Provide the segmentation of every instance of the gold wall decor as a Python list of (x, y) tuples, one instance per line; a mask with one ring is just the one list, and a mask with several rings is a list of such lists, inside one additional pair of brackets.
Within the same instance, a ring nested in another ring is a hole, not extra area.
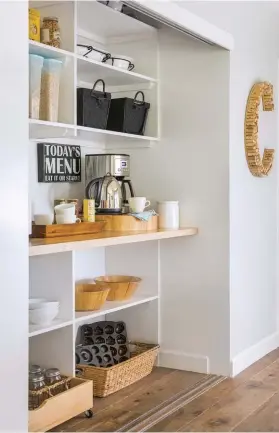
[(261, 158), (258, 142), (258, 131), (259, 109), (261, 99), (264, 112), (265, 111), (274, 111), (273, 94), (273, 84), (266, 82), (261, 82), (254, 85), (251, 90), (247, 101), (245, 119), (245, 149), (248, 166), (252, 175), (259, 177), (263, 177), (267, 176), (272, 167), (274, 156), (274, 149), (264, 149), (263, 158)]

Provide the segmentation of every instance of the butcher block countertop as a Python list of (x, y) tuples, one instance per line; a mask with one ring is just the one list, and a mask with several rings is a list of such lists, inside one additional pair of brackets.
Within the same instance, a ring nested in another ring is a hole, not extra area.
[(33, 256), (56, 253), (78, 250), (88, 249), (98, 247), (102, 247), (140, 242), (190, 236), (196, 235), (199, 230), (195, 227), (188, 227), (184, 228), (181, 228), (177, 230), (165, 230), (161, 229), (153, 231), (133, 231), (123, 232), (103, 231), (97, 234), (72, 236), (45, 239), (30, 239), (29, 248), (29, 256)]

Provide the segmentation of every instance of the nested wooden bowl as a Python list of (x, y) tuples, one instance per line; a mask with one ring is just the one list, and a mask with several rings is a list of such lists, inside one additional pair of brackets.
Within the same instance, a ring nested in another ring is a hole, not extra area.
[(92, 283), (78, 283), (75, 287), (75, 311), (90, 311), (99, 310), (103, 305), (107, 299), (110, 289), (108, 285), (98, 286)]
[(94, 279), (95, 282), (98, 287), (109, 287), (110, 289), (107, 299), (109, 301), (119, 301), (126, 300), (130, 299), (135, 292), (138, 287), (139, 283), (141, 282), (141, 278), (130, 276), (116, 275), (111, 276), (101, 276)]

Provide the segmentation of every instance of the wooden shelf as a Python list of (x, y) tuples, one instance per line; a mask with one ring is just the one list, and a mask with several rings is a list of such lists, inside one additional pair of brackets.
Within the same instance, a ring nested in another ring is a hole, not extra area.
[(68, 326), (72, 324), (72, 321), (69, 321), (61, 319), (57, 318), (59, 319), (55, 319), (50, 325), (44, 326), (38, 325), (34, 325), (30, 324), (29, 327), (29, 337), (31, 337), (45, 333), (58, 329)]
[(75, 320), (77, 323), (84, 320), (88, 320), (111, 313), (132, 307), (138, 305), (152, 301), (158, 299), (158, 296), (137, 295), (132, 298), (126, 301), (107, 301), (101, 309), (97, 311), (93, 311), (77, 312), (75, 314)]
[(49, 239), (30, 239), (29, 256), (33, 256), (79, 250), (88, 249), (96, 247), (102, 247), (125, 244), (148, 241), (196, 235), (198, 233), (198, 229), (194, 227), (190, 227), (188, 228), (181, 228), (177, 230), (162, 230), (143, 232), (118, 232), (106, 231), (93, 235), (84, 235), (61, 238)]
[(107, 86), (126, 86), (138, 84), (149, 83), (155, 83), (158, 81), (156, 79), (135, 72), (122, 69), (116, 67), (106, 63), (101, 63), (97, 61), (77, 55), (77, 71), (78, 81), (92, 83), (94, 77), (98, 78), (101, 77), (105, 82)]

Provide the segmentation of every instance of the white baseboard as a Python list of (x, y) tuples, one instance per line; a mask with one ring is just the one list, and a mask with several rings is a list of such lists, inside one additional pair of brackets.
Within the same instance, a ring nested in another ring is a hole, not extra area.
[(265, 338), (260, 341), (254, 345), (245, 350), (232, 359), (231, 364), (231, 376), (234, 377), (242, 371), (269, 353), (279, 347), (279, 331)]
[(207, 356), (200, 355), (194, 354), (189, 354), (184, 352), (174, 351), (170, 351), (160, 350), (158, 366), (181, 370), (192, 371), (200, 373), (204, 373), (208, 374), (210, 372), (209, 359)]

